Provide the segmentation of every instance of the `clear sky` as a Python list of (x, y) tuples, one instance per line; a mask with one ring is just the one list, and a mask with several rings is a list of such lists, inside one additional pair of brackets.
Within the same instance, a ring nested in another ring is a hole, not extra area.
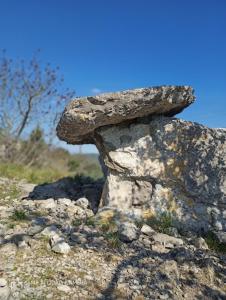
[[(197, 98), (196, 103), (185, 110), (179, 117), (204, 124), (213, 127), (226, 127), (226, 0), (221, 0), (0, 0), (0, 48), (5, 48), (11, 57), (30, 58), (36, 49), (42, 48), (41, 59), (60, 66), (67, 86), (76, 90), (77, 96), (88, 95), (98, 92), (116, 91), (125, 89), (169, 84), (194, 86)], [(93, 147), (87, 146), (86, 151), (93, 151)]]

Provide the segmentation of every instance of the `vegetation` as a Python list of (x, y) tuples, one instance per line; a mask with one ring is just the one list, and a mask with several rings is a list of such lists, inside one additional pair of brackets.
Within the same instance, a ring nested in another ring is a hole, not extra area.
[[(85, 176), (95, 179), (102, 177), (102, 172), (99, 164), (97, 155), (71, 154), (67, 150), (47, 145), (44, 141), (42, 133), (39, 129), (35, 129), (27, 141), (22, 140), (16, 143), (13, 151), (14, 155), (12, 158), (0, 154), (0, 176), (19, 180), (24, 179), (28, 182), (39, 184), (47, 182), (52, 182), (67, 176), (78, 176), (74, 179), (81, 180)], [(33, 137), (38, 134), (39, 138), (38, 140)], [(1, 138), (0, 143), (1, 145)]]
[(152, 216), (146, 220), (146, 223), (150, 226), (157, 231), (168, 234), (169, 233), (169, 229), (173, 226), (173, 219), (171, 214), (169, 213), (163, 213), (157, 216)]
[(2, 202), (9, 201), (15, 199), (19, 197), (21, 192), (19, 188), (14, 184), (13, 183), (9, 184), (6, 182), (0, 182), (0, 206)]
[(52, 133), (59, 114), (61, 113), (66, 103), (76, 94), (72, 91), (63, 87), (64, 78), (59, 73), (59, 67), (52, 67), (50, 63), (43, 64), (39, 58), (39, 51), (37, 51), (31, 59), (27, 61), (23, 60), (15, 60), (7, 56), (6, 51), (2, 51), (2, 55), (0, 57), (0, 127), (2, 132), (8, 137), (21, 138), (27, 131), (28, 135), (35, 128), (42, 125), (42, 129), (45, 130), (46, 134)]
[(17, 221), (23, 221), (27, 220), (28, 217), (27, 216), (25, 212), (26, 211), (20, 210), (15, 210), (11, 217), (12, 220)]
[(118, 232), (106, 232), (104, 236), (107, 241), (107, 242), (110, 247), (115, 249), (120, 247), (122, 243), (119, 238)]
[(63, 78), (59, 73), (59, 68), (53, 67), (49, 63), (43, 64), (39, 58), (39, 52), (36, 53), (30, 61), (18, 60), (13, 60), (7, 56), (5, 50), (0, 53), (0, 177), (14, 178), (19, 180), (24, 179), (29, 182), (37, 184), (48, 182), (52, 182), (66, 176), (88, 176), (94, 179), (101, 177), (102, 175), (97, 156), (77, 154), (72, 155), (68, 151), (54, 146), (55, 133), (55, 129), (59, 116), (70, 99), (75, 95), (74, 91), (64, 88), (63, 82)]
[(204, 235), (205, 240), (207, 244), (210, 249), (215, 251), (218, 252), (226, 253), (226, 244), (222, 243), (220, 243), (217, 237), (213, 232), (210, 231), (208, 232)]

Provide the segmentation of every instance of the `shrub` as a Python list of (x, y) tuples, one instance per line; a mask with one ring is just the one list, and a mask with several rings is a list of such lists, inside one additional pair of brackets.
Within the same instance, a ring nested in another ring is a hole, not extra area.
[(171, 214), (169, 213), (165, 213), (165, 212), (157, 216), (153, 216), (151, 217), (146, 220), (146, 223), (154, 229), (156, 230), (167, 234), (168, 233), (168, 229), (173, 226), (173, 219)]
[(12, 220), (17, 221), (23, 221), (28, 219), (27, 215), (26, 214), (23, 210), (15, 210), (12, 216), (11, 217)]

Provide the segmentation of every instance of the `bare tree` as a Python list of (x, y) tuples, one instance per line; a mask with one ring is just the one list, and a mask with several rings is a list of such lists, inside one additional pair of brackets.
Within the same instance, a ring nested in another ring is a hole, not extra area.
[(40, 126), (47, 136), (55, 130), (55, 125), (59, 115), (62, 111), (67, 101), (73, 97), (75, 93), (68, 89), (63, 89), (63, 77), (59, 75), (59, 67), (54, 68), (48, 63), (43, 65), (39, 59), (39, 50), (30, 61), (20, 60), (15, 60), (8, 58), (5, 51), (2, 51), (0, 58), (0, 129), (13, 138), (18, 139), (26, 135), (28, 136), (35, 127)]

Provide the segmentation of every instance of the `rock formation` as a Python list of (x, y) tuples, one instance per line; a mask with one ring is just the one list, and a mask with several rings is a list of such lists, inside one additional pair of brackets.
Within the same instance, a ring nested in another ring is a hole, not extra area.
[(153, 114), (158, 114), (170, 116), (180, 112), (194, 101), (193, 91), (190, 87), (178, 86), (164, 86), (162, 87), (157, 87), (137, 89), (114, 93), (103, 94), (92, 97), (79, 98), (72, 101), (66, 108), (57, 127), (57, 133), (59, 138), (71, 144), (93, 143), (93, 134), (95, 129), (105, 125), (117, 124), (129, 120)]
[(67, 106), (58, 125), (57, 130), (59, 138), (73, 144), (86, 143), (95, 143), (100, 152), (108, 171), (101, 201), (102, 205), (113, 207), (125, 212), (143, 215), (158, 215), (164, 213), (170, 214), (177, 227), (197, 231), (207, 230), (226, 231), (226, 134), (224, 129), (211, 129), (196, 123), (188, 122), (172, 117), (194, 101), (193, 91), (191, 87), (164, 86), (160, 87), (140, 89), (118, 93), (104, 94), (99, 96), (76, 99)]

